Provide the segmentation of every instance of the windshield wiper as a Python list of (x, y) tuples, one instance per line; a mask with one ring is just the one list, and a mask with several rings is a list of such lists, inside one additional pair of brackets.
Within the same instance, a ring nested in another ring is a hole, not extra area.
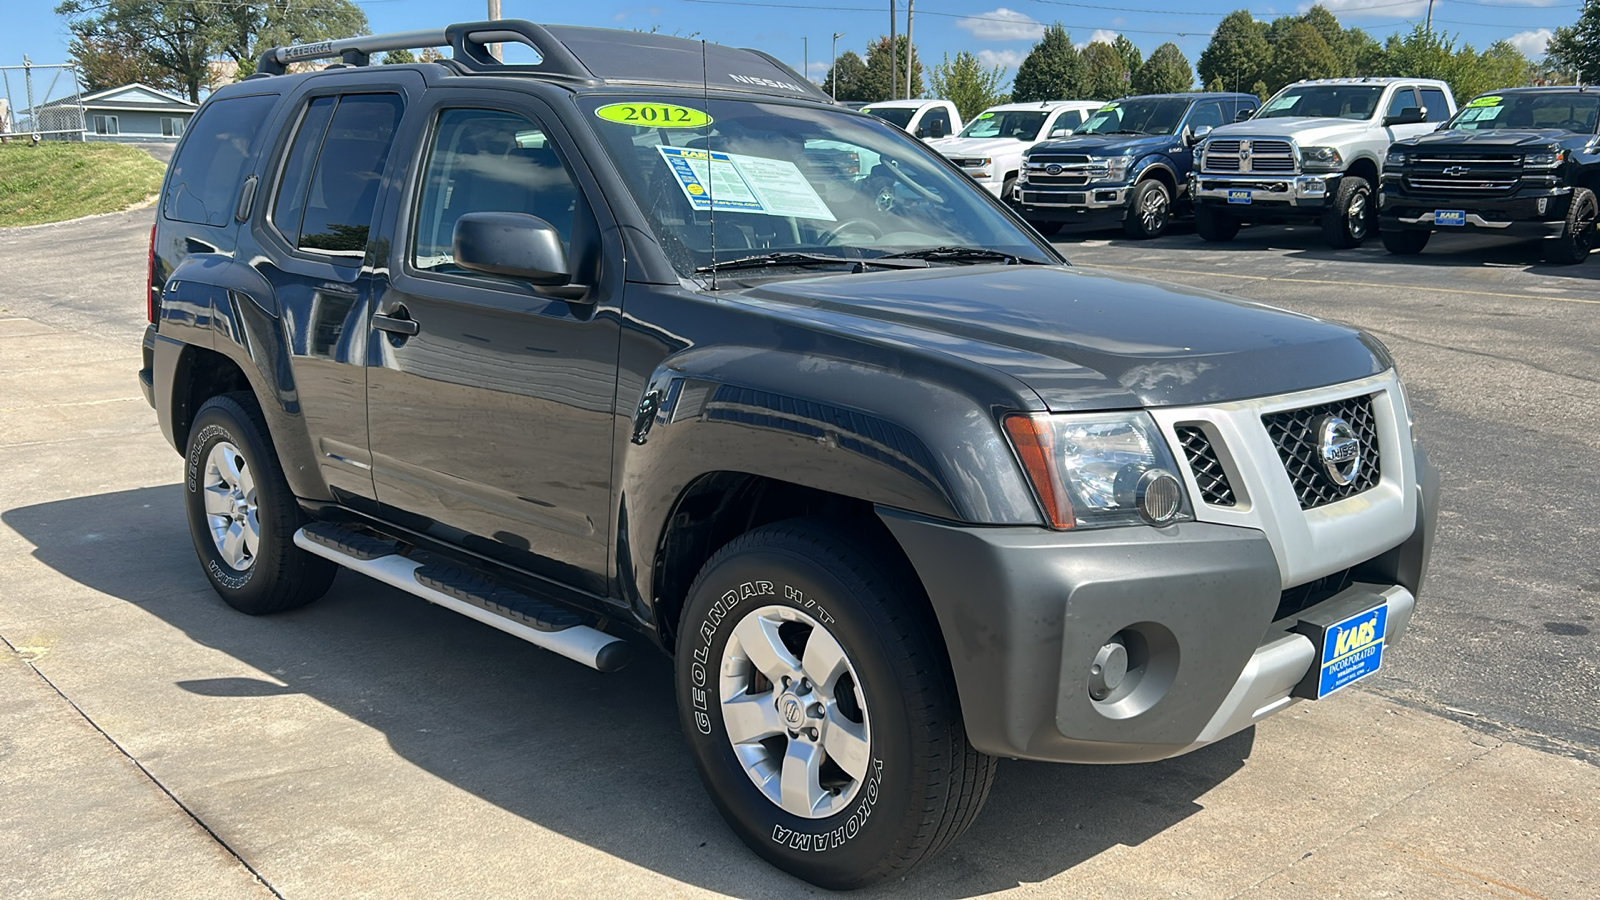
[(735, 270), (774, 267), (800, 267), (830, 265), (853, 265), (858, 273), (868, 266), (875, 266), (887, 268), (925, 268), (929, 264), (916, 258), (897, 259), (887, 262), (879, 262), (882, 257), (870, 258), (861, 258), (802, 252), (779, 252), (738, 258), (697, 267), (694, 271), (699, 274)]
[(899, 252), (876, 257), (874, 261), (893, 260), (922, 260), (948, 262), (967, 262), (1002, 261), (1008, 264), (1043, 264), (1041, 261), (989, 249), (953, 246), (945, 246)]

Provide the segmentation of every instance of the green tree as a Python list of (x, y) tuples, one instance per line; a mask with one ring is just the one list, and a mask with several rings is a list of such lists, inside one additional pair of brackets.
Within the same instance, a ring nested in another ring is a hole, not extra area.
[(1018, 68), (1013, 84), (1012, 97), (1015, 102), (1027, 102), (1075, 98), (1081, 94), (1081, 60), (1068, 32), (1057, 22), (1048, 26), (1040, 40), (1030, 51)]
[(1006, 100), (1006, 95), (999, 89), (1005, 80), (1006, 69), (1001, 66), (985, 67), (974, 54), (961, 50), (953, 61), (946, 53), (942, 63), (934, 67), (930, 76), (930, 82), (934, 95), (955, 102), (963, 120), (969, 120), (986, 109)]
[(385, 65), (412, 64), (418, 62), (415, 56), (410, 50), (404, 49), (399, 49), (385, 53), (381, 60), (381, 64)]
[(82, 89), (90, 93), (137, 82), (163, 90), (182, 91), (185, 86), (175, 73), (155, 63), (145, 51), (137, 38), (120, 32), (114, 32), (99, 35), (87, 34), (74, 36), (69, 43), (69, 52), (82, 78)]
[(141, 69), (167, 73), (166, 83), (175, 85), (187, 94), (191, 101), (199, 102), (201, 89), (209, 87), (212, 75), (210, 61), (221, 52), (222, 38), (211, 17), (212, 7), (179, 0), (65, 0), (54, 11), (67, 20), (68, 30), (79, 43), (99, 41), (137, 50), (136, 65)]
[(1501, 88), (1530, 85), (1535, 77), (1536, 67), (1509, 41), (1502, 40), (1494, 43), (1468, 63), (1459, 67), (1450, 85), (1454, 94), (1461, 103), (1473, 96)]
[(1082, 94), (1088, 99), (1113, 100), (1126, 95), (1132, 75), (1125, 69), (1122, 58), (1110, 44), (1098, 41), (1090, 43), (1080, 54)]
[(1169, 42), (1157, 47), (1134, 75), (1132, 87), (1135, 94), (1175, 93), (1193, 90), (1194, 73), (1188, 60), (1175, 44)]
[(317, 0), (309, 6), (302, 0), (254, 0), (230, 5), (217, 5), (207, 17), (218, 31), (221, 55), (235, 61), (239, 78), (254, 72), (260, 54), (271, 47), (338, 39), (361, 35), (370, 32), (365, 14), (349, 0)]
[(1435, 78), (1449, 81), (1456, 75), (1461, 64), (1453, 37), (1444, 34), (1428, 32), (1423, 25), (1419, 24), (1406, 36), (1393, 35), (1386, 41), (1384, 75), (1404, 77)]
[(1368, 33), (1358, 27), (1345, 30), (1346, 51), (1354, 62), (1349, 74), (1353, 76), (1373, 75), (1383, 70), (1385, 53), (1382, 45)]
[(1143, 61), (1142, 52), (1126, 36), (1119, 34), (1112, 45), (1122, 59), (1125, 71), (1129, 73), (1131, 83), (1131, 75), (1139, 69)]
[(1560, 27), (1555, 29), (1546, 49), (1546, 62), (1550, 67), (1574, 76), (1585, 84), (1600, 81), (1600, 0), (1586, 0), (1577, 21), (1571, 26)]
[[(873, 102), (906, 96), (904, 82), (907, 49), (909, 45), (906, 35), (896, 35), (894, 48), (895, 52), (891, 54), (888, 36), (881, 36), (869, 45), (861, 80), (863, 100)], [(913, 61), (913, 79), (910, 94), (913, 98), (923, 96), (923, 67), (919, 57)], [(894, 68), (893, 83), (897, 85), (898, 94), (891, 90), (891, 62)]]
[(1197, 68), (1201, 80), (1212, 90), (1244, 90), (1265, 76), (1271, 67), (1273, 50), (1267, 39), (1267, 23), (1257, 22), (1247, 10), (1238, 10), (1227, 15), (1220, 21), (1207, 46), (1198, 59)]
[(1314, 25), (1297, 19), (1288, 26), (1273, 52), (1273, 64), (1265, 79), (1271, 91), (1275, 92), (1290, 83), (1308, 79), (1337, 77), (1340, 64), (1334, 52)]
[(821, 85), (825, 91), (834, 92), (837, 100), (847, 102), (868, 102), (874, 99), (866, 95), (863, 82), (866, 72), (866, 65), (855, 51), (846, 51), (829, 70)]

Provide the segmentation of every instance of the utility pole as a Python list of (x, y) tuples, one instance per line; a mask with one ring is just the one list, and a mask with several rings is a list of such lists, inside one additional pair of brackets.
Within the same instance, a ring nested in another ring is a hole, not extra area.
[[(487, 15), (490, 21), (501, 19), (501, 0), (487, 0)], [(489, 45), (489, 50), (492, 56), (498, 60), (503, 60), (501, 44), (494, 43)]]
[(914, 46), (912, 41), (913, 13), (914, 0), (907, 0), (908, 11), (907, 16), (907, 30), (908, 52), (907, 57), (905, 83), (906, 99), (913, 99), (913, 68)]
[(889, 66), (891, 77), (891, 88), (889, 99), (895, 99), (898, 95), (898, 77), (896, 35), (897, 17), (896, 0), (889, 0), (890, 16), (889, 49)]
[(845, 33), (833, 33), (832, 37), (833, 43), (833, 47), (832, 51), (833, 61), (831, 69), (831, 79), (832, 83), (830, 91), (831, 98), (836, 101), (837, 97), (837, 42), (839, 38), (845, 36)]
[(809, 80), (809, 60), (808, 37), (802, 36), (803, 46), (803, 65), (801, 73), (805, 79)]
[(1425, 32), (1431, 39), (1431, 18), (1434, 0), (1429, 0), (1425, 28)]

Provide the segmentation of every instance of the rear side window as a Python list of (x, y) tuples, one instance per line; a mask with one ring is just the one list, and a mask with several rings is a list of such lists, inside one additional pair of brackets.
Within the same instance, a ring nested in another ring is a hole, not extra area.
[(163, 213), (167, 219), (221, 227), (229, 223), (234, 212), (243, 174), (255, 155), (269, 115), (278, 98), (276, 94), (248, 96), (214, 101), (203, 110), (189, 127), (190, 133), (172, 166), (163, 200)]
[(298, 249), (331, 255), (359, 257), (364, 255), (381, 179), (403, 109), (400, 97), (390, 93), (317, 98), (308, 105), (287, 158), (271, 216), (272, 224)]
[(1450, 110), (1443, 91), (1437, 88), (1431, 88), (1423, 87), (1421, 91), (1422, 102), (1425, 109), (1425, 122), (1442, 122), (1450, 118)]

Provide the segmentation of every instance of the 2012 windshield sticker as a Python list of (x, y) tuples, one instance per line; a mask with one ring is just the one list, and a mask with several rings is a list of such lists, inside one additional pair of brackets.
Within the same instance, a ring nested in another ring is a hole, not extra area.
[(608, 104), (595, 110), (595, 115), (605, 121), (645, 128), (703, 128), (715, 120), (702, 110), (670, 104), (637, 102)]
[(1501, 96), (1482, 96), (1473, 99), (1466, 104), (1467, 108), (1472, 108), (1491, 107), (1499, 105), (1503, 99)]
[(678, 183), (684, 195), (694, 209), (785, 216), (832, 221), (837, 219), (796, 165), (785, 160), (659, 145), (658, 150)]

